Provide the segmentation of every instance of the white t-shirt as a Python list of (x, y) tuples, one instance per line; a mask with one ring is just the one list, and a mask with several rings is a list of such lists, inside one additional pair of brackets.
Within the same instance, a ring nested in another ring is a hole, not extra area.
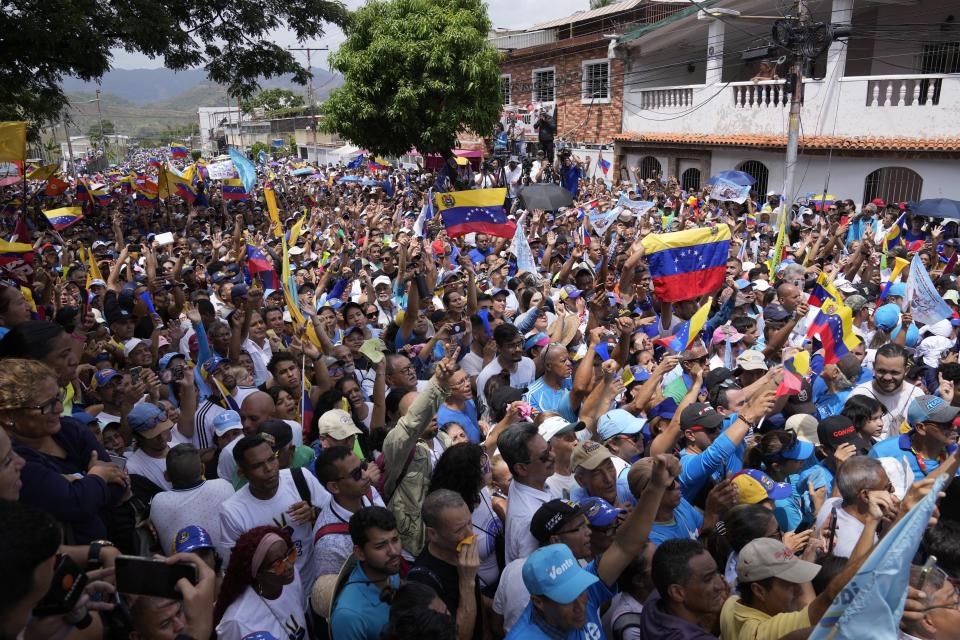
[(477, 537), (481, 564), (477, 573), (483, 587), (497, 583), (500, 572), (497, 560), (496, 547), (496, 537), (504, 531), (504, 525), (492, 507), (492, 495), (488, 487), (482, 487), (480, 494), (481, 501), (473, 511), (471, 517), (474, 533)]
[(883, 417), (884, 434), (883, 438), (897, 437), (901, 434), (900, 427), (905, 421), (910, 402), (915, 398), (920, 396), (924, 393), (920, 388), (905, 381), (897, 392), (893, 394), (882, 394), (875, 389), (872, 380), (856, 386), (849, 396), (868, 396), (874, 398), (886, 408), (887, 412)]
[(526, 558), (522, 557), (512, 561), (507, 564), (502, 572), (492, 607), (495, 612), (503, 616), (503, 622), (504, 630), (508, 632), (513, 626), (522, 614), (530, 600), (530, 595), (523, 581), (522, 570)]
[(509, 487), (505, 537), (505, 558), (507, 563), (519, 558), (525, 558), (540, 546), (537, 541), (530, 532), (529, 527), (533, 516), (539, 507), (554, 497), (548, 492), (538, 490), (512, 480)]
[[(837, 511), (837, 522), (834, 540), (833, 555), (843, 557), (849, 557), (861, 535), (864, 527), (863, 523), (845, 511), (841, 506), (842, 498), (827, 498), (816, 518), (815, 528), (818, 536), (830, 517), (834, 506)], [(874, 543), (878, 542), (875, 534)]]
[[(331, 498), (327, 508), (322, 511), (315, 524), (313, 531), (313, 537), (315, 574), (319, 576), (339, 573), (345, 561), (353, 552), (353, 543), (346, 526), (353, 514)], [(362, 507), (376, 506), (385, 507), (384, 502), (375, 488), (371, 487), (369, 497), (365, 496), (362, 500)]]
[[(620, 592), (614, 596), (608, 609), (601, 619), (605, 637), (612, 639), (615, 637), (613, 633), (613, 624), (622, 615), (631, 613), (638, 614), (642, 612), (643, 608), (643, 604), (639, 602), (631, 595), (625, 592)], [(628, 627), (623, 632), (622, 636), (623, 640), (642, 640), (642, 635), (639, 628), (635, 627)]]
[[(525, 389), (536, 378), (536, 369), (532, 359), (523, 356), (515, 371), (510, 374), (510, 386), (520, 389)], [(484, 387), (487, 381), (493, 376), (500, 373), (503, 369), (498, 358), (494, 358), (490, 363), (486, 365), (480, 373), (477, 380), (477, 391), (478, 397), (484, 405), (487, 405), (484, 394)]]
[[(183, 528), (190, 525), (202, 527), (209, 534), (216, 546), (221, 539), (219, 513), (221, 505), (235, 493), (232, 486), (227, 480), (211, 479), (193, 488), (180, 490), (175, 489), (158, 493), (151, 502), (151, 520), (160, 539), (162, 551), (170, 556), (175, 535)], [(218, 552), (223, 553), (218, 546)]]
[(201, 449), (209, 448), (215, 446), (215, 440), (214, 421), (216, 417), (228, 410), (209, 400), (205, 400), (198, 407), (194, 419), (194, 434), (191, 442), (196, 448)]
[[(249, 484), (239, 490), (220, 507), (221, 545), (226, 549), (232, 549), (240, 535), (256, 526), (271, 525), (288, 530), (298, 551), (296, 566), (303, 583), (312, 585), (316, 576), (313, 558), (313, 523), (298, 524), (286, 513), (292, 505), (302, 501), (289, 469), (281, 469), (279, 487), (272, 498), (262, 501), (251, 494)], [(326, 509), (331, 499), (329, 494), (312, 473), (305, 472), (304, 476), (311, 496), (311, 502), (317, 508)]]
[(253, 587), (248, 587), (244, 593), (227, 608), (216, 630), (218, 640), (241, 640), (258, 632), (265, 632), (278, 640), (304, 640), (306, 636), (306, 624), (303, 605), (304, 597), (301, 580), (295, 574), (294, 581), (284, 587), (280, 597), (275, 600), (267, 600), (258, 595)]
[(233, 451), (236, 445), (243, 437), (237, 437), (230, 442), (222, 449), (218, 458), (217, 471), (218, 478), (226, 481), (232, 485), (234, 475), (238, 466), (233, 455)]
[(568, 499), (575, 488), (579, 486), (573, 474), (562, 475), (556, 472), (545, 481), (545, 485), (552, 497), (556, 499)]
[(473, 378), (479, 376), (483, 368), (483, 357), (472, 352), (470, 352), (462, 358), (460, 362), (461, 368), (465, 371), (467, 375)]
[(166, 462), (165, 458), (155, 458), (145, 453), (141, 448), (137, 450), (124, 452), (124, 456), (127, 460), (127, 464), (126, 471), (130, 474), (140, 475), (146, 478), (155, 484), (164, 491), (172, 490), (172, 484), (163, 476), (166, 469)]

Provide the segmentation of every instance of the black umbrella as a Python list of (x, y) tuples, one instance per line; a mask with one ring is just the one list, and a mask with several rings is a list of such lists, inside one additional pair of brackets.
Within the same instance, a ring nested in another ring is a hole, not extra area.
[(573, 194), (559, 185), (552, 183), (527, 185), (520, 190), (520, 197), (524, 204), (524, 208), (528, 210), (539, 209), (546, 211), (555, 211), (562, 207), (569, 207), (573, 202)]
[(931, 198), (915, 202), (908, 203), (908, 207), (912, 213), (919, 215), (930, 217), (960, 219), (960, 201), (944, 198)]

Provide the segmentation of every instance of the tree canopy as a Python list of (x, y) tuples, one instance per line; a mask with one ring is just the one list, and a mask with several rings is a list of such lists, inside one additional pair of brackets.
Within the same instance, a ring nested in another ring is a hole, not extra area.
[(343, 75), (345, 84), (333, 92), (322, 106), (324, 129), (337, 133), (359, 146), (381, 155), (401, 155), (416, 147), (419, 151), (449, 155), (459, 133), (468, 130), (485, 134), (493, 129), (501, 110), (501, 95), (499, 89), (499, 53), (486, 39), (490, 26), (485, 5), (481, 0), (388, 0), (370, 2), (352, 14), (345, 30), (348, 38), (331, 58), (331, 66)]
[(339, 0), (210, 0), (202, 3), (183, 0), (158, 0), (150, 3), (139, 0), (4, 0), (4, 10), (0, 15), (0, 53), (4, 62), (0, 67), (0, 120), (28, 119), (37, 122), (55, 120), (68, 102), (59, 82), (67, 75), (95, 81), (111, 68), (111, 50), (120, 49), (162, 59), (165, 66), (178, 71), (203, 64), (211, 80), (226, 85), (232, 95), (247, 99), (259, 90), (257, 79), (292, 74), (295, 81), (303, 85), (310, 73), (287, 51), (275, 43), (272, 33), (278, 29), (290, 29), (301, 42), (321, 37), (325, 23), (344, 24), (349, 13)]
[(277, 88), (265, 90), (260, 92), (254, 96), (242, 102), (241, 106), (244, 112), (251, 113), (256, 109), (261, 108), (268, 112), (294, 107), (301, 107), (305, 105), (305, 101), (303, 96), (288, 89)]

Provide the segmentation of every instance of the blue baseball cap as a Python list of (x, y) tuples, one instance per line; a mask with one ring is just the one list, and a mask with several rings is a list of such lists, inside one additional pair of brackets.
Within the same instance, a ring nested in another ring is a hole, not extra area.
[(159, 360), (159, 369), (162, 371), (166, 369), (169, 365), (172, 360), (176, 358), (181, 358), (186, 359), (186, 356), (184, 354), (176, 352), (171, 352), (163, 355)]
[(122, 375), (113, 369), (109, 368), (100, 370), (94, 375), (94, 381), (95, 383), (94, 388), (100, 388), (106, 385), (114, 379)]
[(732, 481), (739, 491), (740, 502), (744, 504), (755, 504), (767, 499), (779, 500), (792, 496), (792, 488), (790, 484), (785, 482), (776, 482), (768, 475), (758, 469), (744, 469), (733, 476)]
[(807, 460), (814, 454), (814, 446), (812, 443), (800, 440), (797, 440), (794, 445), (787, 449), (782, 451), (778, 454), (778, 458), (790, 460)]
[(618, 435), (633, 435), (641, 432), (646, 423), (645, 419), (636, 417), (625, 409), (613, 409), (600, 417), (597, 426), (598, 434), (601, 440), (605, 441)]
[(906, 294), (907, 287), (906, 283), (901, 282), (897, 282), (892, 284), (888, 292), (888, 296), (904, 297)]
[(900, 316), (900, 308), (896, 304), (890, 303), (879, 307), (874, 314), (874, 322), (877, 328), (887, 331), (890, 331), (896, 327), (899, 322)]
[(176, 534), (173, 546), (173, 553), (191, 552), (202, 549), (214, 549), (215, 547), (209, 534), (204, 528), (194, 525), (190, 525), (183, 528)]
[(907, 411), (907, 420), (911, 428), (922, 422), (932, 422), (941, 424), (952, 423), (960, 412), (960, 408), (952, 406), (940, 397), (929, 395), (922, 395), (912, 400)]
[(214, 419), (213, 424), (214, 430), (217, 436), (222, 436), (232, 430), (241, 429), (242, 425), (241, 417), (236, 411), (228, 410), (217, 415)]
[(134, 433), (146, 439), (153, 438), (173, 428), (173, 423), (169, 419), (165, 410), (158, 406), (147, 402), (138, 402), (127, 416), (127, 421)]
[(678, 407), (676, 401), (671, 398), (667, 398), (648, 411), (648, 420), (658, 416), (668, 420), (672, 419)]
[(564, 544), (552, 544), (535, 550), (524, 563), (522, 570), (522, 576), (525, 587), (531, 595), (543, 596), (559, 604), (569, 604), (579, 597), (583, 592), (600, 580), (597, 576), (581, 568), (568, 546)]
[(86, 426), (94, 422), (98, 422), (99, 420), (97, 417), (93, 416), (88, 413), (84, 412), (74, 412), (70, 417), (79, 422), (83, 425)]
[(580, 504), (585, 510), (585, 514), (589, 521), (591, 527), (605, 528), (614, 523), (619, 515), (625, 512), (625, 510), (616, 508), (602, 498), (596, 497), (591, 497), (581, 501)]
[(202, 370), (204, 374), (209, 375), (216, 371), (221, 364), (228, 361), (226, 359), (216, 355), (213, 355), (202, 364)]

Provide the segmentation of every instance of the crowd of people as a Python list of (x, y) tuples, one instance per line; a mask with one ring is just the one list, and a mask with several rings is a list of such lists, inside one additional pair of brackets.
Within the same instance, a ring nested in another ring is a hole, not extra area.
[[(566, 638), (751, 640), (807, 637), (884, 536), (932, 489), (936, 474), (955, 474), (959, 407), (957, 225), (912, 215), (897, 203), (840, 200), (817, 207), (794, 205), (781, 234), (779, 196), (755, 193), (742, 205), (683, 191), (674, 178), (615, 182), (585, 178), (571, 157), (558, 158), (550, 175), (570, 188), (577, 201), (554, 210), (527, 209), (516, 191), (504, 203), (534, 256), (535, 269), (525, 270), (513, 237), (477, 232), (450, 238), (441, 215), (425, 216), (428, 197), (463, 185), (463, 164), (452, 160), (438, 172), (353, 163), (312, 168), (287, 158), (260, 162), (258, 182), (242, 199), (205, 173), (203, 161), (168, 160), (152, 149), (100, 174), (82, 176), (54, 197), (38, 181), (4, 187), (6, 242), (0, 265), (0, 564), (9, 576), (0, 588), (0, 639), (92, 638), (229, 640)], [(884, 636), (936, 640), (960, 637), (960, 515), (949, 489), (917, 549), (902, 620)], [(717, 289), (666, 301), (644, 240), (669, 233), (727, 225), (733, 237)], [(953, 316), (928, 325), (914, 321), (902, 277), (887, 266), (918, 254)], [(119, 568), (128, 555), (155, 559), (161, 568), (193, 567), (164, 597), (125, 578)], [(825, 284), (851, 316), (844, 354), (812, 334)], [(158, 165), (196, 176), (194, 195), (142, 202), (133, 193), (155, 179)], [(54, 231), (41, 211), (82, 206), (83, 218)], [(802, 355), (814, 364), (783, 392)], [(909, 222), (893, 245), (885, 240), (904, 212)], [(616, 219), (603, 228), (595, 221), (616, 207)], [(73, 565), (77, 589), (61, 579)]]

